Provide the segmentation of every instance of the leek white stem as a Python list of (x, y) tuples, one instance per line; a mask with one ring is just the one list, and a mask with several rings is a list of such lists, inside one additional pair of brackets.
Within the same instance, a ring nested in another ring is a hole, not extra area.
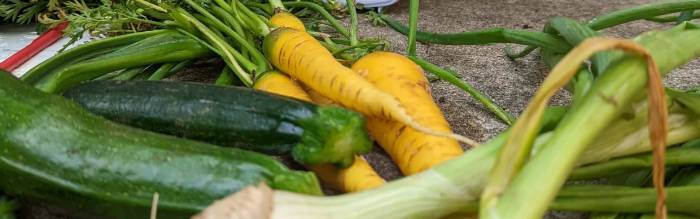
[[(272, 210), (261, 210), (274, 219), (325, 219), (329, 218), (344, 219), (397, 218), (440, 218), (458, 212), (473, 212), (478, 206), (477, 202), (486, 182), (486, 176), (494, 164), (498, 150), (509, 132), (505, 132), (487, 143), (466, 153), (462, 156), (446, 162), (422, 173), (396, 180), (381, 187), (361, 192), (335, 196), (325, 197), (304, 195), (282, 191), (274, 191), (272, 196), (268, 196), (263, 202), (273, 203)], [(615, 154), (611, 157), (616, 157), (638, 152), (649, 151), (647, 136), (621, 135), (622, 140), (617, 140), (612, 142), (636, 142), (637, 144), (620, 147), (614, 144), (601, 144), (596, 147), (589, 147), (581, 158), (581, 164), (591, 163), (609, 159), (609, 156), (602, 156), (596, 151), (605, 150)], [(700, 119), (680, 114), (672, 114), (670, 122), (669, 143), (687, 141), (700, 136)], [(544, 134), (536, 139), (535, 148), (546, 141), (550, 135)], [(614, 136), (615, 126), (611, 126), (605, 133)], [(638, 126), (631, 133), (647, 129)], [(244, 219), (255, 219), (252, 217), (234, 217)], [(604, 133), (599, 139), (608, 139)], [(249, 208), (257, 208), (257, 205), (250, 205)]]

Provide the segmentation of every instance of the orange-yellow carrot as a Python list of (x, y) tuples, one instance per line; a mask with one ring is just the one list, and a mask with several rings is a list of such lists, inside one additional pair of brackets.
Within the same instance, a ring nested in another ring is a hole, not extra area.
[[(450, 131), (449, 125), (438, 107), (434, 102), (429, 90), (429, 84), (421, 68), (409, 59), (401, 55), (387, 52), (375, 52), (360, 58), (351, 68), (379, 89), (396, 97), (405, 107), (409, 114), (414, 115), (416, 120), (431, 129), (448, 132)], [(448, 138), (429, 135), (415, 130), (401, 123), (381, 118), (368, 118), (367, 125), (369, 133), (392, 158), (404, 174), (409, 175), (417, 173), (462, 154), (463, 150), (455, 140)]]
[(381, 186), (386, 183), (384, 179), (380, 177), (363, 157), (357, 156), (354, 162), (350, 167), (343, 169), (339, 169), (331, 165), (319, 165), (309, 166), (308, 168), (318, 175), (321, 181), (335, 189), (346, 192), (356, 192), (370, 189)]
[(284, 27), (291, 28), (296, 30), (305, 31), (305, 27), (302, 21), (292, 14), (288, 12), (283, 11), (279, 11), (274, 15), (270, 18), (270, 22), (278, 27)]
[[(381, 178), (367, 162), (362, 156), (356, 156), (353, 164), (347, 168), (343, 169), (339, 169), (331, 165), (314, 165), (307, 167), (318, 175), (321, 181), (335, 189), (346, 192), (355, 192), (373, 188), (384, 184), (385, 180)], [(269, 72), (257, 80), (253, 88), (260, 90), (291, 97), (307, 101), (311, 101), (309, 95), (302, 89), (300, 85), (285, 75), (275, 72)]]
[(314, 90), (305, 86), (304, 87), (302, 83), (302, 89), (303, 87), (305, 92), (306, 92), (313, 102), (322, 105), (334, 105), (338, 106), (339, 104), (331, 99), (326, 97)]
[(403, 104), (394, 96), (379, 89), (354, 72), (337, 61), (330, 52), (311, 36), (305, 32), (287, 28), (277, 28), (265, 38), (263, 48), (268, 59), (274, 66), (313, 89), (346, 107), (356, 110), (366, 115), (393, 119), (401, 122), (421, 132), (428, 134), (453, 138), (471, 145), (478, 145), (474, 141), (463, 136), (455, 134), (449, 131), (432, 129), (418, 122), (415, 117), (421, 115), (410, 115)]
[(253, 87), (256, 89), (272, 93), (290, 97), (311, 102), (311, 99), (307, 93), (301, 88), (299, 84), (292, 80), (288, 77), (278, 72), (274, 71), (272, 72), (268, 72), (258, 79), (256, 81)]

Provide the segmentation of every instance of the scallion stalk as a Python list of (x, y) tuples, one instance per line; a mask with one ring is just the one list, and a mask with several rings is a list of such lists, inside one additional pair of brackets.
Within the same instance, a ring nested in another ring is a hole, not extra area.
[[(626, 57), (609, 68), (596, 82), (589, 93), (581, 102), (572, 106), (567, 115), (558, 125), (550, 139), (542, 146), (542, 150), (527, 162), (502, 194), (495, 214), (502, 218), (539, 218), (543, 215), (568, 176), (569, 171), (575, 166), (579, 158), (587, 147), (614, 119), (619, 117), (640, 95), (647, 82), (646, 71), (644, 61), (633, 57)], [(637, 41), (645, 46), (657, 63), (662, 74), (666, 74), (672, 69), (679, 66), (700, 55), (700, 44), (695, 43), (700, 36), (700, 31), (689, 30), (685, 31), (670, 30), (662, 32), (653, 32), (642, 36)], [(537, 189), (533, 189), (532, 185), (538, 185)], [(529, 206), (524, 209), (520, 206)]]

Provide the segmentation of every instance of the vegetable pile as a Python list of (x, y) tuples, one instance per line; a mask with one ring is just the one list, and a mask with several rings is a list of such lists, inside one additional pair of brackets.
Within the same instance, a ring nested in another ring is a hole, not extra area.
[[(228, 0), (134, 1), (10, 1), (0, 5), (0, 20), (19, 23), (39, 22), (50, 27), (63, 24), (67, 36), (77, 37), (86, 32), (105, 37), (58, 53), (18, 78), (0, 71), (0, 192), (0, 218), (13, 218), (13, 210), (25, 202), (41, 202), (103, 218), (358, 218), (433, 218), (456, 217), (503, 218), (541, 218), (550, 210), (590, 212), (593, 218), (699, 218), (700, 207), (694, 194), (700, 192), (700, 89), (678, 90), (664, 87), (662, 77), (700, 56), (700, 25), (693, 23), (700, 1), (690, 0), (646, 4), (599, 16), (584, 24), (562, 16), (549, 20), (542, 31), (497, 28), (457, 33), (432, 33), (417, 30), (419, 0), (410, 0), (408, 27), (382, 13), (366, 12), (376, 24), (385, 24), (408, 37), (406, 56), (388, 51), (386, 40), (358, 38), (358, 10), (352, 0), (343, 9), (334, 1)], [(417, 42), (449, 45), (518, 44), (526, 46), (522, 51), (505, 50), (508, 58), (517, 59), (537, 50), (551, 71), (517, 119), (453, 73), (427, 61), (416, 54)], [(454, 133), (431, 94), (427, 71), (469, 93), (509, 128), (483, 144)], [(636, 20), (678, 23), (669, 29), (648, 31), (632, 39), (612, 39), (598, 31)], [(363, 156), (373, 148), (373, 141), (390, 156), (405, 177), (387, 183)], [(213, 84), (180, 81), (174, 76), (203, 62), (218, 63), (221, 68)], [(562, 87), (573, 94), (570, 106), (548, 106), (549, 99)], [(324, 196), (323, 187), (345, 194)], [(349, 28), (338, 20), (347, 15)], [(472, 149), (464, 152), (461, 143)]]

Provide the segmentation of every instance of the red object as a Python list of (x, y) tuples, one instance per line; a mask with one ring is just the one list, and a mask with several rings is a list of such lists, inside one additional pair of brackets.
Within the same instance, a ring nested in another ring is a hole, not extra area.
[(4, 70), (8, 72), (11, 72), (20, 66), (40, 52), (57, 41), (57, 40), (61, 38), (63, 34), (62, 31), (68, 26), (68, 22), (63, 22), (45, 32), (25, 47), (0, 63), (0, 70)]

